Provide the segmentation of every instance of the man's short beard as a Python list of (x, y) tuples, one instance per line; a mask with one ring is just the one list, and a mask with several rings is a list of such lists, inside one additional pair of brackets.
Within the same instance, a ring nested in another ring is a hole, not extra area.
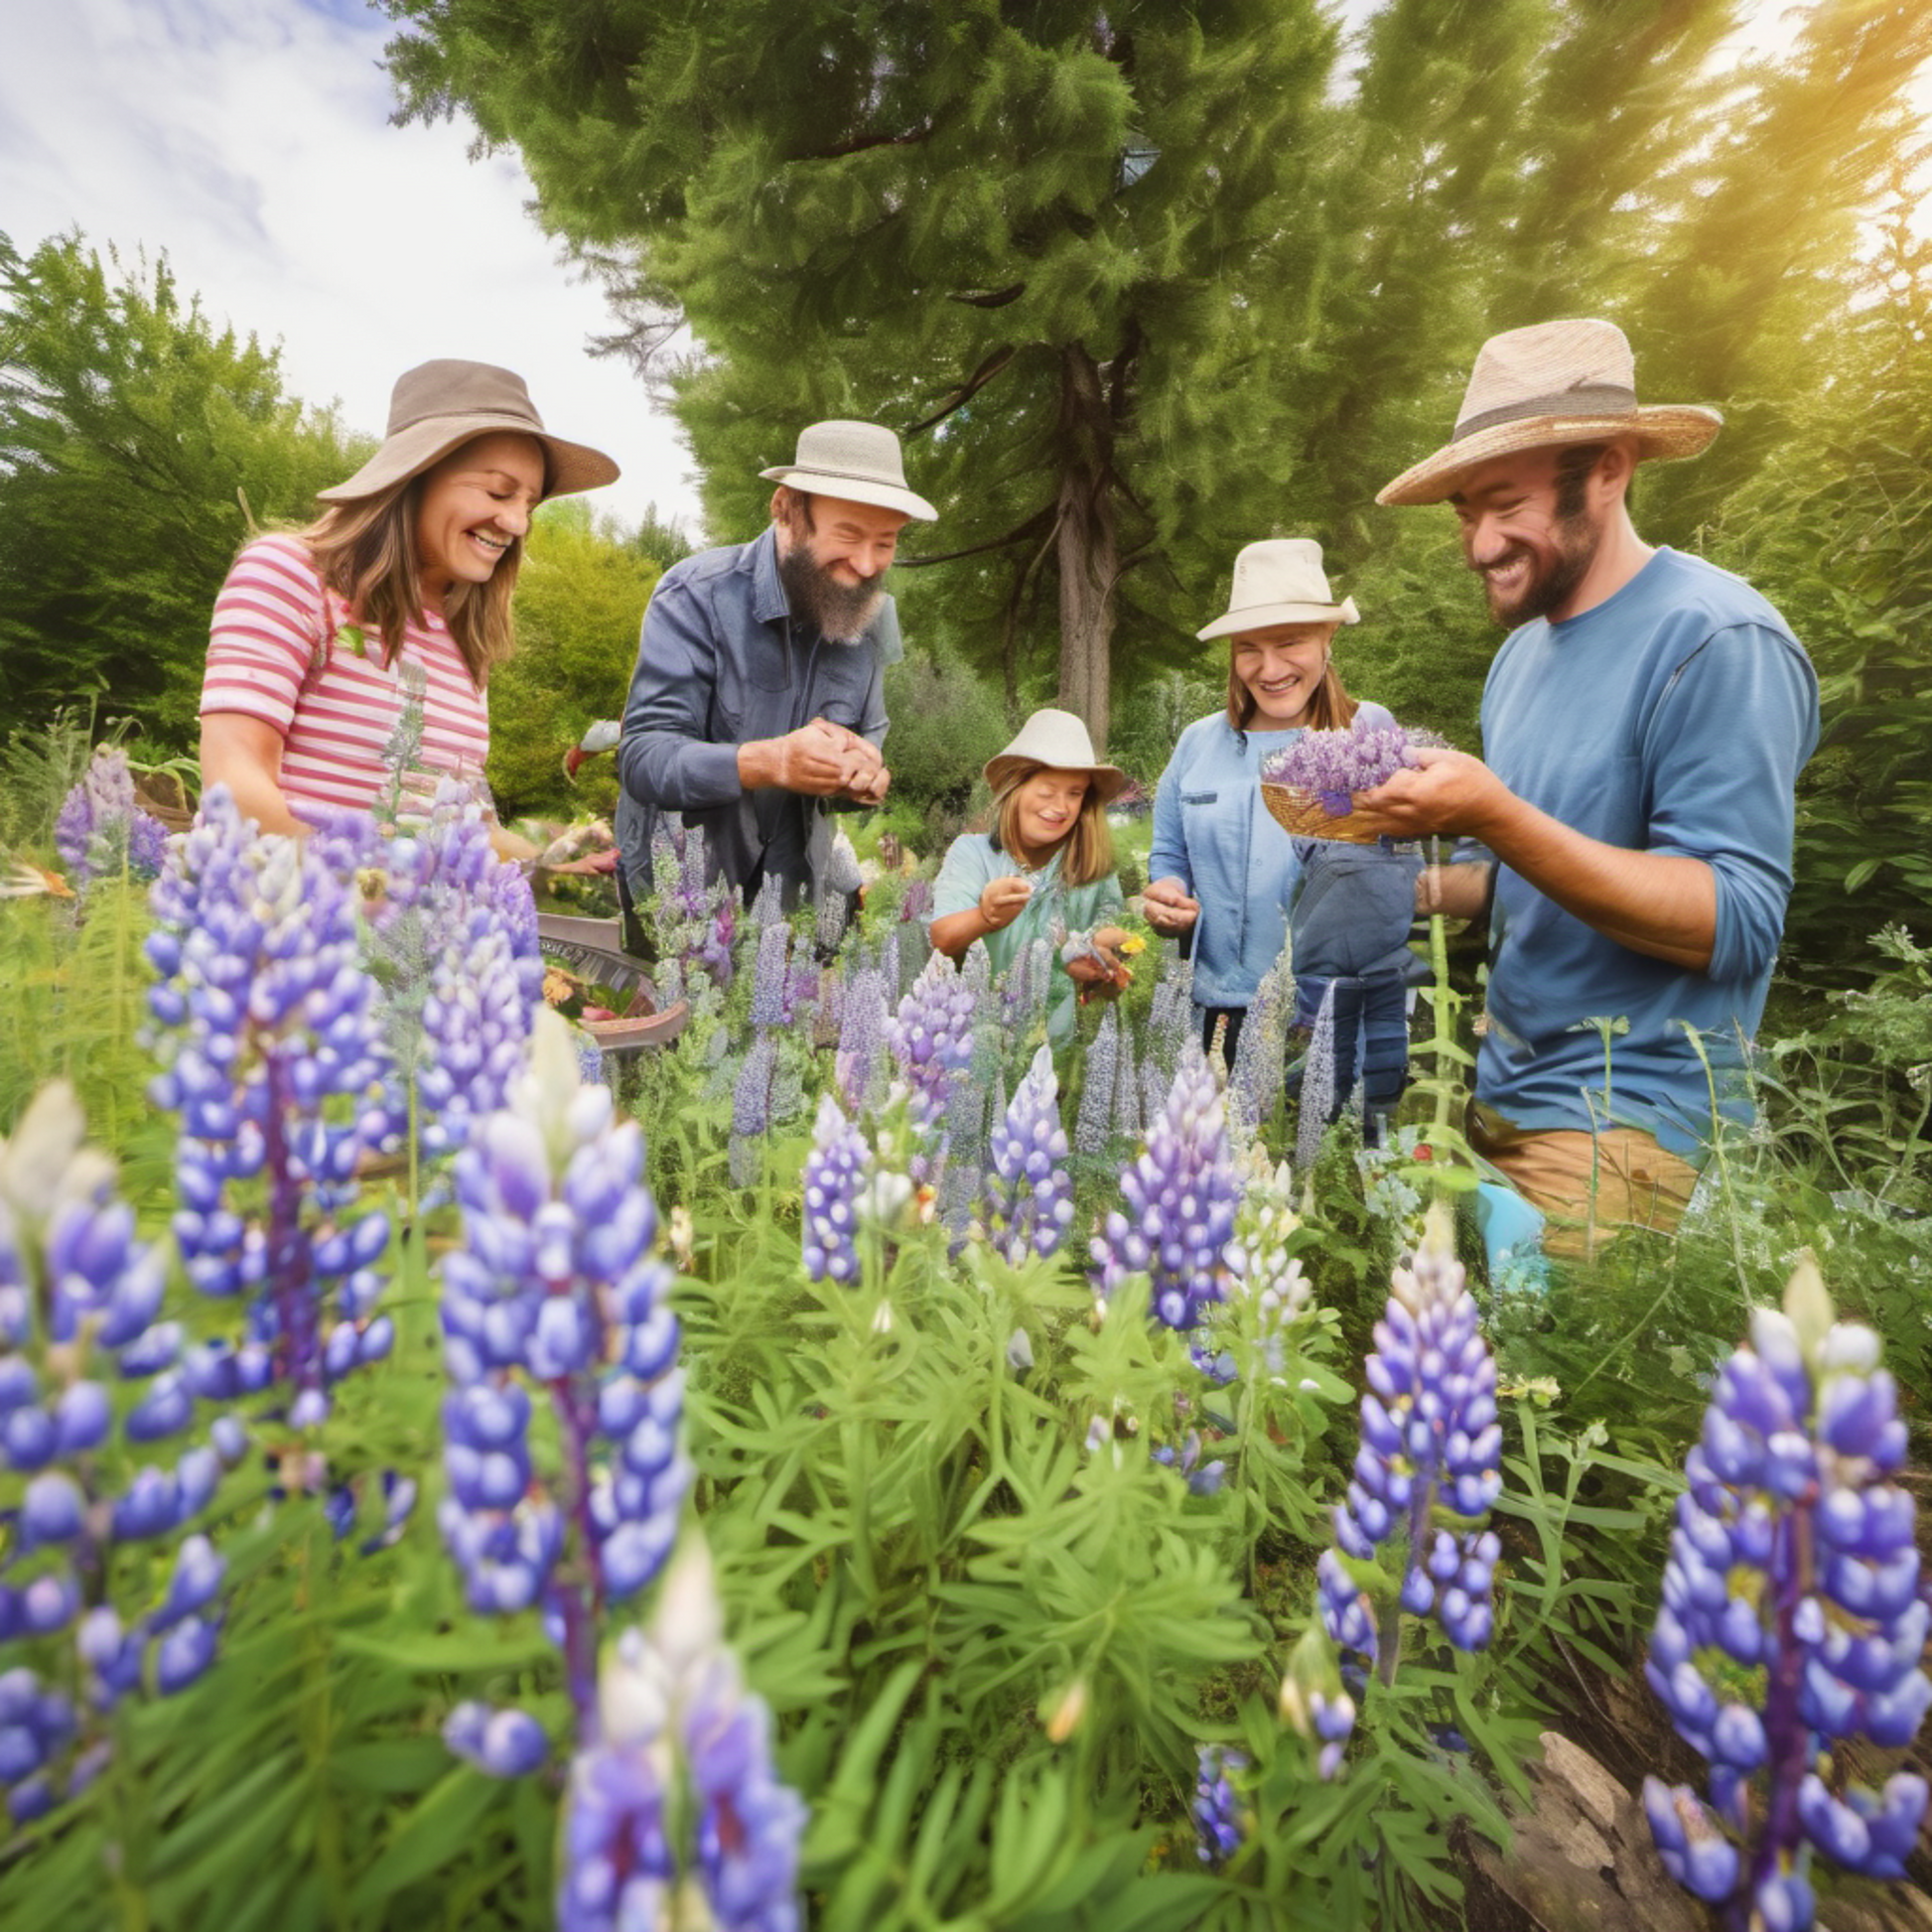
[[(1499, 607), (1487, 571), (1482, 572), (1490, 615), (1496, 621), (1514, 627), (1551, 616), (1568, 601), (1594, 562), (1603, 533), (1581, 508), (1574, 514), (1561, 516), (1554, 526), (1556, 555), (1539, 574), (1535, 574), (1539, 561), (1534, 551), (1529, 551), (1533, 573), (1520, 598), (1513, 605)], [(1500, 562), (1506, 563), (1515, 552), (1516, 545)]]
[(883, 576), (855, 585), (843, 585), (812, 557), (804, 541), (797, 541), (787, 550), (782, 545), (777, 567), (793, 618), (814, 626), (826, 640), (850, 645), (859, 643), (876, 619), (887, 595)]

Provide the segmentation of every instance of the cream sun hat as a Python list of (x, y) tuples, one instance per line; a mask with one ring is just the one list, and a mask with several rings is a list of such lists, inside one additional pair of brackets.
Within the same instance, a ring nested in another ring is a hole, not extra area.
[(1452, 493), (1459, 477), (1478, 464), (1533, 448), (1582, 444), (1628, 435), (1638, 438), (1640, 460), (1691, 458), (1701, 453), (1718, 433), (1724, 419), (1716, 410), (1694, 405), (1639, 406), (1635, 392), (1633, 354), (1623, 331), (1605, 320), (1574, 319), (1528, 326), (1492, 337), (1480, 348), (1449, 444), (1390, 482), (1375, 498), (1381, 505), (1438, 503)]
[(1334, 602), (1323, 568), (1321, 544), (1308, 537), (1262, 540), (1245, 546), (1236, 556), (1227, 612), (1195, 634), (1203, 641), (1288, 623), (1326, 622), (1353, 624), (1360, 619), (1352, 597)]
[(832, 420), (812, 425), (799, 432), (793, 464), (761, 470), (759, 476), (806, 492), (897, 510), (915, 520), (936, 521), (938, 512), (906, 485), (900, 444), (896, 434), (882, 425), (848, 420)]
[(1103, 804), (1115, 797), (1127, 784), (1127, 775), (1121, 768), (1096, 760), (1087, 727), (1078, 716), (1062, 710), (1044, 707), (1032, 714), (1009, 746), (985, 764), (984, 775), (989, 785), (997, 792), (1004, 781), (1024, 767), (1046, 767), (1087, 772), (1093, 779), (1095, 791)]
[(318, 491), (320, 499), (336, 503), (365, 498), (422, 474), (445, 456), (478, 437), (503, 431), (531, 436), (545, 447), (546, 497), (592, 489), (618, 480), (620, 466), (601, 452), (547, 432), (520, 376), (504, 368), (464, 360), (438, 358), (407, 370), (395, 383), (384, 441), (367, 463), (346, 482)]

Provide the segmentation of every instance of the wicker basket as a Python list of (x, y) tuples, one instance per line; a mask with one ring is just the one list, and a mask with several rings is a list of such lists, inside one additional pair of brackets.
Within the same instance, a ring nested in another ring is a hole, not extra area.
[(1303, 787), (1263, 782), (1261, 788), (1264, 800), (1275, 820), (1292, 836), (1357, 844), (1373, 844), (1379, 834), (1364, 827), (1356, 815), (1331, 816), (1317, 794)]

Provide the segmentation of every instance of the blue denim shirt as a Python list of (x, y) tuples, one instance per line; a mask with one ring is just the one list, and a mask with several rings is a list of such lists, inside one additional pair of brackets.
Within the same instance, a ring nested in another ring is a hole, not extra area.
[[(1235, 733), (1222, 712), (1195, 721), (1182, 732), (1157, 789), (1148, 872), (1149, 881), (1176, 877), (1202, 907), (1192, 937), (1193, 1000), (1204, 1007), (1245, 1009), (1286, 943), (1288, 911), (1301, 872), (1295, 841), (1272, 819), (1260, 795), (1258, 772), (1263, 759), (1294, 741), (1297, 731)], [(1394, 722), (1383, 707), (1363, 702), (1356, 721), (1364, 729)]]
[(677, 563), (660, 578), (644, 615), (639, 651), (624, 712), (619, 755), (620, 782), (638, 810), (621, 812), (626, 875), (648, 891), (648, 847), (656, 810), (675, 810), (706, 836), (712, 868), (742, 887), (756, 875), (777, 877), (789, 899), (810, 883), (813, 827), (822, 801), (769, 787), (748, 792), (739, 780), (736, 750), (745, 743), (781, 737), (822, 715), (879, 745), (887, 733), (882, 672), (902, 653), (896, 611), (889, 597), (867, 635), (851, 645), (827, 639), (792, 618), (777, 567), (775, 526), (749, 543), (706, 551)]

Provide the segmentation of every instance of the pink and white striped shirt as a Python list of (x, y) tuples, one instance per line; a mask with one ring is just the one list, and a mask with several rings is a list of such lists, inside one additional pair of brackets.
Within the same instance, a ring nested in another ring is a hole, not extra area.
[[(398, 664), (383, 668), (377, 632), (363, 653), (338, 634), (349, 617), (342, 597), (325, 592), (307, 546), (296, 536), (278, 534), (257, 538), (242, 549), (215, 602), (201, 713), (238, 712), (269, 723), (285, 741), (279, 782), (291, 807), (370, 809), (387, 782), (382, 751), (402, 714), (403, 698)], [(422, 747), (414, 762), (420, 767), (481, 776), (489, 746), (487, 707), (440, 614), (431, 612), (407, 628), (400, 657), (421, 666), (426, 682)]]

